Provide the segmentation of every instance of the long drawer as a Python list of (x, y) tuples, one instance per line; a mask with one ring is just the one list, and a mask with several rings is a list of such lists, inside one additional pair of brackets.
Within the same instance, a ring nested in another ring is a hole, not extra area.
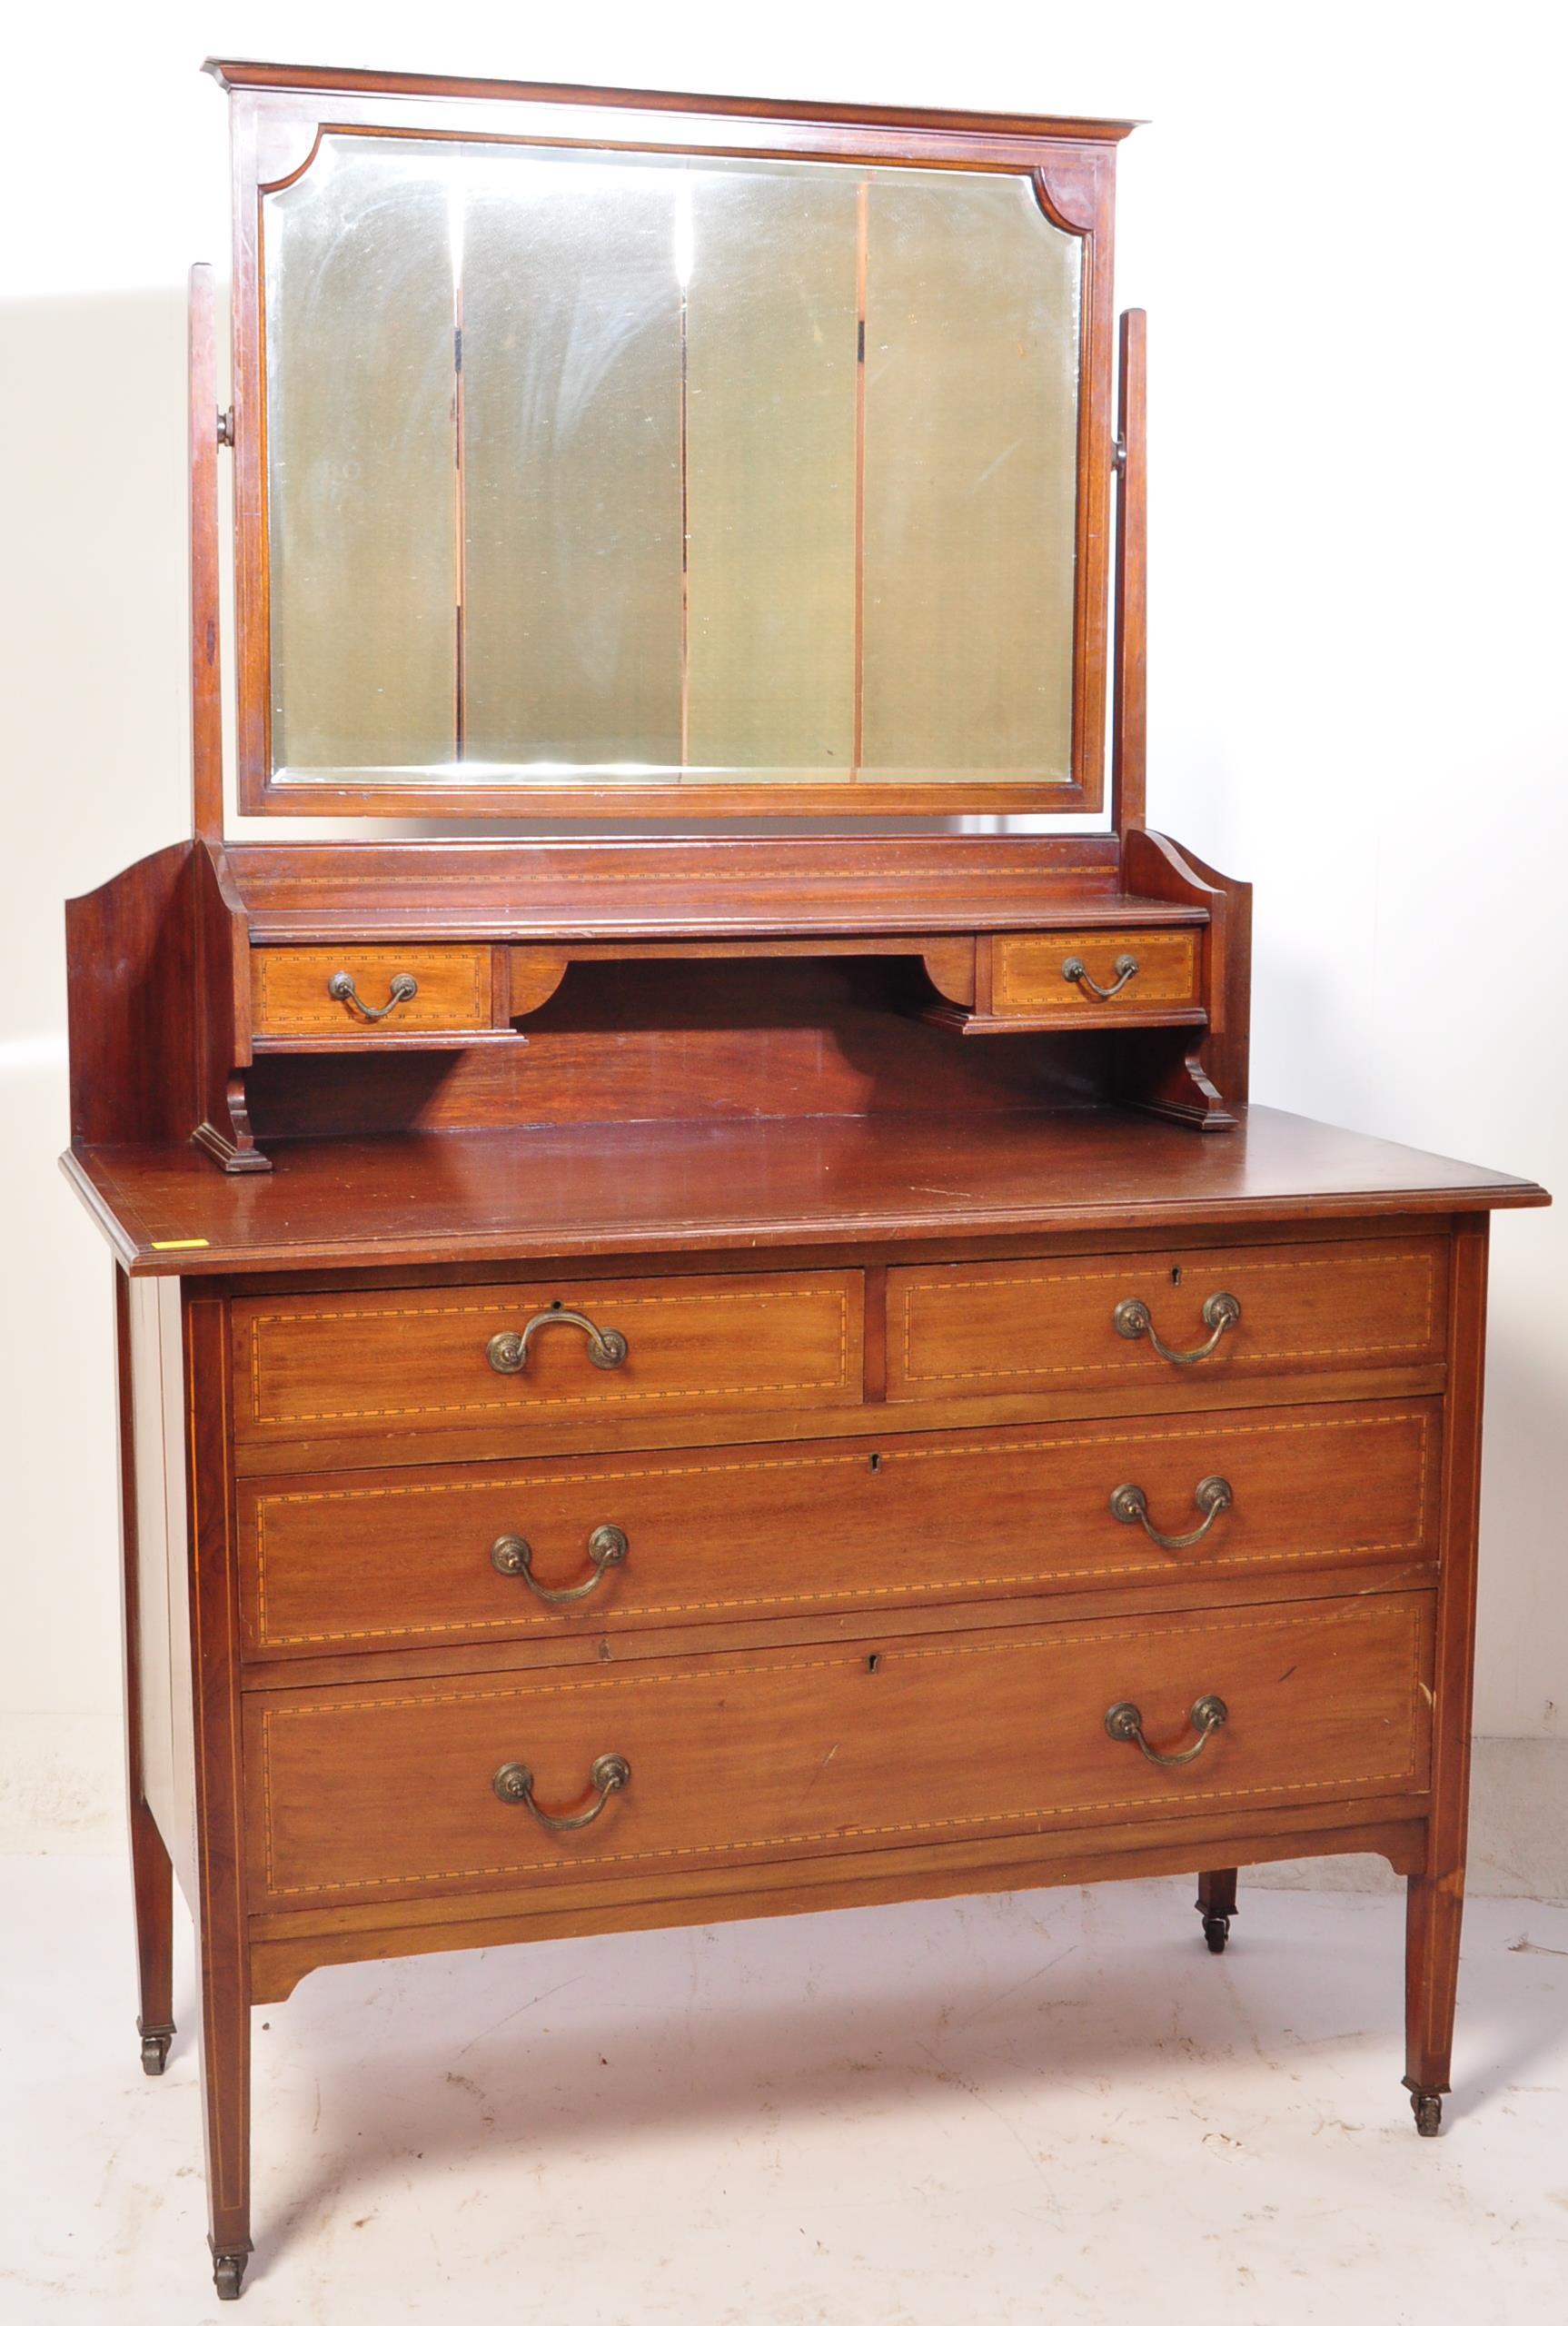
[(830, 1857), (897, 1844), (1157, 1819), (1192, 1811), (1420, 1793), (1428, 1782), (1432, 1595), (1405, 1593), (1188, 1615), (651, 1661), (610, 1672), (554, 1672), (254, 1695), (247, 1699), (245, 1758), (252, 1904), (259, 1910), (612, 1876), (771, 1856)]
[(610, 1630), (1067, 1590), (1434, 1557), (1441, 1425), (1437, 1401), (1378, 1401), (1097, 1425), (1051, 1426), (405, 1470), (360, 1479), (317, 1476), (240, 1485), (238, 1508), (244, 1647), (255, 1658), (545, 1635), (587, 1624)]
[(888, 1269), (887, 1367), (888, 1399), (904, 1401), (1160, 1383), (1177, 1395), (1221, 1377), (1341, 1370), (1440, 1362), (1446, 1335), (1445, 1244), (1438, 1235), (1335, 1243), (1241, 1246)]
[(466, 1425), (756, 1409), (782, 1404), (812, 1409), (858, 1402), (862, 1393), (862, 1277), (858, 1270), (465, 1286), (452, 1288), (237, 1299), (233, 1307), (236, 1441), (275, 1442), (317, 1435), (399, 1440)]

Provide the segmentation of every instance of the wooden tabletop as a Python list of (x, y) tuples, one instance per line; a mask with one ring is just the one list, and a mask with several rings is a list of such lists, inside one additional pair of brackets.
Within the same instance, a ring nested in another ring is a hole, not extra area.
[(194, 1147), (87, 1148), (72, 1151), (63, 1166), (134, 1275), (241, 1273), (281, 1269), (845, 1243), (969, 1236), (1446, 1212), (1543, 1204), (1550, 1199), (1538, 1185), (1271, 1109), (1253, 1107), (1235, 1132), (1206, 1135), (1111, 1108), (959, 1118), (914, 1116), (697, 1121), (432, 1133), (279, 1143), (268, 1176), (227, 1177)]

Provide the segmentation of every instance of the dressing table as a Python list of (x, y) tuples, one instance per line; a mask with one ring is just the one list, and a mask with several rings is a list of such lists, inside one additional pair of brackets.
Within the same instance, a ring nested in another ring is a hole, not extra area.
[[(212, 2255), (218, 2294), (237, 2297), (249, 2253), (250, 2013), (329, 1966), (448, 1949), (1125, 1876), (1193, 1873), (1207, 1945), (1226, 1945), (1241, 1868), (1275, 1859), (1374, 1852), (1408, 1878), (1405, 2084), (1424, 2134), (1447, 2092), (1464, 1864), (1488, 1214), (1547, 1199), (1538, 1186), (1248, 1105), (1250, 891), (1146, 824), (1144, 323), (1112, 312), (1113, 171), (1126, 124), (659, 95), (224, 63), (235, 171), (231, 388), (220, 412), (212, 278), (192, 275), (190, 455), (194, 831), (68, 906), (72, 1180), (113, 1248), (120, 1402), (129, 1779), (144, 2068), (169, 2053), (174, 1884), (195, 1916)], [(235, 795), (243, 817), (399, 818), (388, 840), (225, 836), (219, 462), (232, 469)]]

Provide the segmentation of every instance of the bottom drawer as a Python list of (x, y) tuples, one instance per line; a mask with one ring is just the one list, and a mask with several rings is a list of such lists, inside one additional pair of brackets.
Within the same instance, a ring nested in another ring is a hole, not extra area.
[[(1411, 1593), (1227, 1612), (709, 1655), (630, 1665), (263, 1695), (246, 1705), (251, 1895), (256, 1909), (677, 1870), (682, 1863), (746, 1862), (1055, 1827), (1059, 1820), (1116, 1824), (1205, 1809), (1423, 1791), (1428, 1779), (1432, 1595)], [(1135, 1737), (1107, 1734), (1107, 1712), (1136, 1705), (1149, 1752), (1197, 1752), (1179, 1766), (1152, 1764)], [(1200, 1741), (1192, 1708), (1217, 1695), (1228, 1716)], [(563, 1831), (536, 1814), (585, 1821)]]

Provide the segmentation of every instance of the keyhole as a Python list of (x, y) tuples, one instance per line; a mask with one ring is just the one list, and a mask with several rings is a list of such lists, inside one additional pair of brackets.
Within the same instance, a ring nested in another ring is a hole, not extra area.
[(1183, 1272), (1179, 1265), (1173, 1267), (1171, 1271), (1171, 1282), (1174, 1287), (1177, 1287), (1181, 1284)]
[(873, 1474), (880, 1472), (882, 1461), (882, 1456), (880, 1453), (872, 1453), (869, 1457), (868, 1465), (870, 1470)]
[(879, 1653), (873, 1653), (867, 1657), (867, 1669), (868, 1674), (876, 1674), (878, 1670), (881, 1659)]

